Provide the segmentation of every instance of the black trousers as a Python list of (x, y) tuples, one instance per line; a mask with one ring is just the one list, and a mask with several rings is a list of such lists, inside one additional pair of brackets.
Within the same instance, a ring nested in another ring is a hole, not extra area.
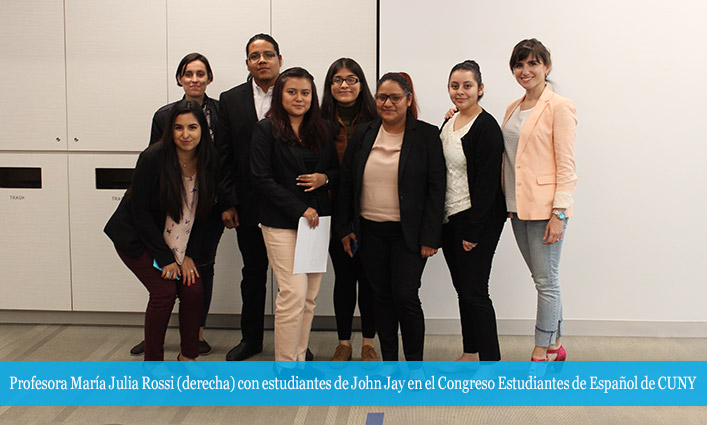
[(330, 242), (329, 251), (335, 274), (333, 297), (338, 336), (339, 340), (350, 340), (352, 332), (352, 322), (357, 299), (357, 281), (358, 283), (358, 303), (361, 316), (362, 334), (364, 338), (375, 338), (375, 313), (370, 285), (361, 267), (360, 256), (357, 252), (352, 259), (345, 251), (340, 239), (334, 238)]
[(464, 251), (462, 244), (462, 231), (464, 223), (463, 212), (450, 217), (450, 221), (443, 226), (442, 242), (443, 253), (451, 274), (453, 284), (457, 292), (460, 313), (464, 353), (478, 353), (481, 361), (495, 361), (500, 360), (500, 353), (497, 330), (495, 311), (489, 295), (489, 279), (494, 255), (505, 222), (497, 220), (485, 226), (485, 230), (480, 237), (477, 246), (470, 251)]
[(242, 341), (256, 346), (261, 345), (263, 340), (268, 260), (265, 245), (260, 228), (256, 226), (241, 225), (236, 228), (238, 244), (243, 260), (241, 291), (242, 300), (241, 323)]
[(204, 247), (205, 251), (199, 259), (203, 259), (198, 266), (203, 286), (203, 313), (201, 323), (201, 327), (205, 327), (213, 292), (215, 259), (218, 245), (222, 236), (224, 227), (222, 223), (218, 222), (209, 229), (208, 245)]
[(427, 260), (420, 258), (420, 252), (413, 252), (406, 246), (399, 222), (373, 222), (361, 218), (360, 256), (363, 267), (372, 289), (376, 314), (376, 327), (381, 347), (383, 361), (398, 361), (398, 327), (401, 331), (405, 359), (409, 361), (423, 361), (425, 323), (419, 295), (422, 273)]

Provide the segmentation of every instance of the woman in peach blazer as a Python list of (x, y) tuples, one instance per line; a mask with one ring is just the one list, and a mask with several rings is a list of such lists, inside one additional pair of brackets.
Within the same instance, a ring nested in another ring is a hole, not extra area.
[(551, 67), (550, 53), (540, 41), (531, 38), (515, 45), (510, 62), (510, 67), (517, 81), (526, 91), (525, 96), (509, 105), (502, 125), (505, 145), (503, 181), (507, 207), (518, 246), (530, 270), (538, 293), (535, 335), (535, 347), (531, 356), (531, 360), (565, 360), (566, 352), (560, 341), (562, 334), (562, 307), (559, 283), (559, 264), (562, 244), (568, 219), (572, 215), (573, 193), (577, 178), (575, 173), (574, 146), (577, 120), (575, 106), (572, 101), (556, 94), (545, 83)]

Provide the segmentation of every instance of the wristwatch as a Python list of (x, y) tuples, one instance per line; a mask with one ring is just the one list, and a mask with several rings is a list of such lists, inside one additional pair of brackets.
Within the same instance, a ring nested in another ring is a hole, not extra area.
[(554, 208), (552, 212), (558, 219), (563, 220), (567, 217), (566, 216), (564, 210), (555, 209)]

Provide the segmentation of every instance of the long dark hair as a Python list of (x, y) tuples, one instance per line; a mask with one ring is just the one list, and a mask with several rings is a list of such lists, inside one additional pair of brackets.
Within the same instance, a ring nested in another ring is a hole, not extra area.
[(379, 88), (382, 83), (389, 80), (397, 83), (401, 87), (403, 91), (410, 93), (411, 103), (408, 108), (408, 112), (413, 118), (417, 119), (418, 115), (418, 107), (412, 81), (410, 75), (404, 72), (390, 72), (383, 75), (377, 82), (377, 88)]
[(197, 158), (196, 188), (198, 197), (196, 213), (196, 217), (203, 218), (209, 214), (216, 199), (218, 183), (218, 169), (216, 163), (217, 156), (206, 118), (201, 107), (197, 102), (185, 99), (178, 102), (171, 108), (169, 124), (165, 128), (159, 147), (161, 160), (159, 161), (160, 191), (159, 195), (161, 206), (175, 222), (181, 222), (183, 204), (186, 199), (181, 170), (182, 170), (175, 146), (173, 129), (178, 116), (191, 113), (195, 116), (201, 128), (201, 139), (195, 151)]
[[(272, 96), (271, 109), (266, 113), (266, 117), (272, 121), (277, 139), (289, 145), (301, 145), (315, 152), (319, 152), (320, 148), (325, 144), (328, 132), (321, 115), (316, 89), (313, 76), (306, 69), (295, 67), (286, 70), (280, 74), (275, 83)], [(291, 125), (289, 115), (282, 105), (282, 94), (285, 83), (289, 78), (305, 78), (311, 83), (311, 106), (305, 114), (298, 130), (299, 138), (295, 135)]]
[(358, 96), (354, 105), (355, 111), (354, 116), (357, 122), (366, 122), (371, 121), (377, 117), (377, 113), (375, 101), (370, 91), (364, 72), (358, 63), (354, 60), (350, 58), (340, 58), (331, 64), (326, 74), (322, 99), (321, 109), (323, 119), (333, 122), (337, 122), (337, 115), (336, 115), (338, 104), (332, 95), (331, 86), (334, 75), (342, 69), (349, 69), (358, 79), (361, 86)]

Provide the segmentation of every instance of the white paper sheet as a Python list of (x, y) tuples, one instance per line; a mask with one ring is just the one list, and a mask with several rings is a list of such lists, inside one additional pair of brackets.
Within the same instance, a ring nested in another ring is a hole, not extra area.
[(310, 229), (307, 218), (301, 217), (298, 224), (294, 263), (293, 274), (310, 273), (322, 273), (326, 272), (330, 234), (331, 216), (320, 216), (318, 226), (314, 229)]

